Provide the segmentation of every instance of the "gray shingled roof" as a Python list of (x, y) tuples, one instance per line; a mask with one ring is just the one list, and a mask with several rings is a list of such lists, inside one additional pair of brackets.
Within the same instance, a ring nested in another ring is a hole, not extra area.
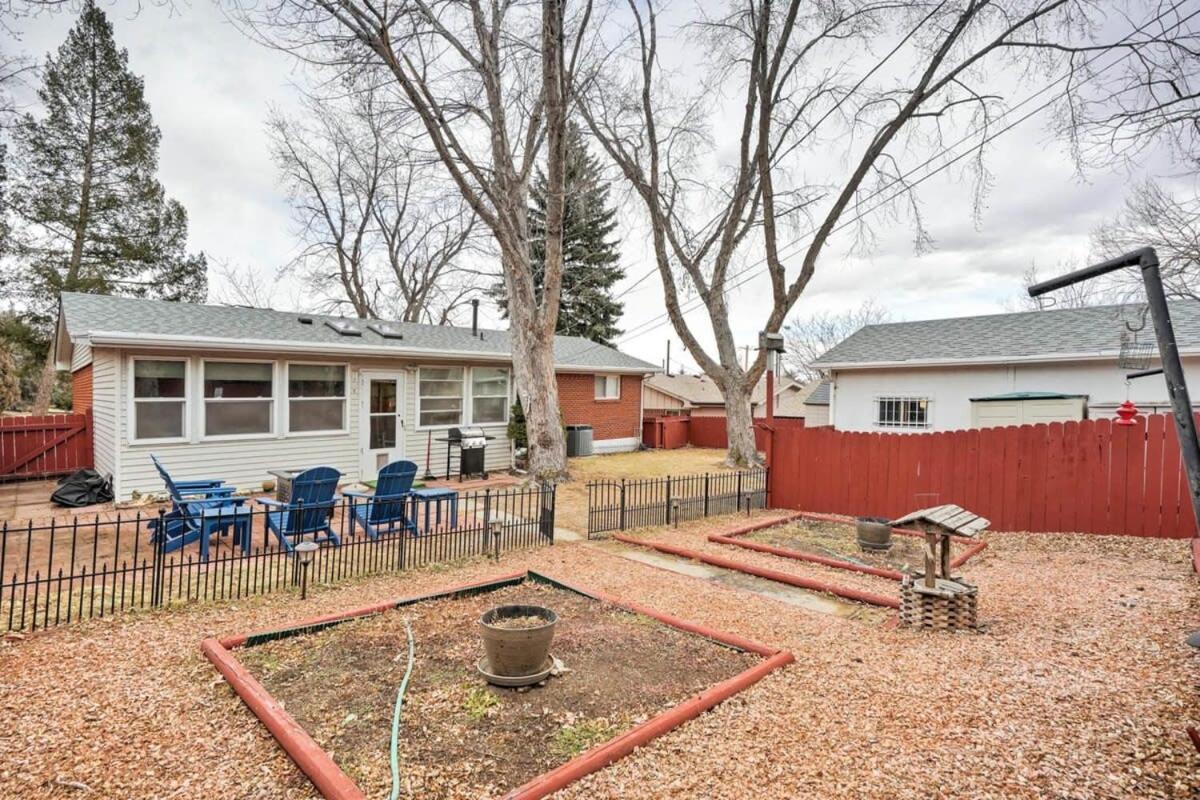
[(831, 381), (827, 380), (823, 380), (818, 384), (808, 396), (804, 399), (804, 403), (808, 405), (830, 405), (831, 389)]
[[(360, 337), (343, 336), (324, 323), (345, 318), (312, 314), (226, 306), (204, 305), (102, 295), (62, 293), (61, 308), (68, 336), (73, 340), (94, 338), (97, 334), (154, 337), (188, 337), (200, 341), (208, 339), (252, 340), (293, 345), (311, 345), (315, 353), (322, 349), (393, 348), (401, 355), (408, 351), (466, 353), (506, 357), (511, 351), (508, 331), (482, 330), (482, 339), (472, 335), (470, 328), (391, 322), (386, 324), (402, 333), (403, 339), (386, 338), (366, 327), (372, 320), (350, 320), (364, 331)], [(571, 367), (652, 372), (654, 365), (580, 337), (557, 336), (554, 356), (559, 367)], [(300, 317), (311, 317), (313, 324), (301, 324)]]
[[(711, 378), (704, 374), (675, 374), (669, 375), (659, 372), (646, 379), (645, 385), (695, 405), (718, 405), (723, 406), (725, 402), (723, 393)], [(751, 403), (763, 403), (766, 398), (766, 380), (764, 375), (759, 381), (751, 395)], [(779, 375), (776, 386), (776, 395), (780, 395), (796, 384), (789, 379)]]
[[(814, 365), (823, 368), (873, 364), (900, 364), (907, 362), (1003, 361), (1012, 359), (1033, 360), (1043, 356), (1049, 360), (1063, 356), (1111, 356), (1119, 351), (1122, 320), (1138, 326), (1140, 306), (1115, 306), (1039, 311), (872, 325), (859, 330), (824, 354)], [(1171, 304), (1171, 315), (1180, 351), (1200, 352), (1200, 302), (1179, 301)], [(1154, 341), (1153, 324), (1147, 317), (1145, 328), (1138, 333), (1139, 340)]]

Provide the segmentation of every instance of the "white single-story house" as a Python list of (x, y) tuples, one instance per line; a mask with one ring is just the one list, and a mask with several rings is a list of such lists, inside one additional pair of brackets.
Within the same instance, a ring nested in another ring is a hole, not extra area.
[[(372, 479), (380, 465), (403, 457), (438, 476), (447, 474), (448, 444), (441, 441), (452, 427), (477, 426), (490, 436), (485, 463), (487, 470), (509, 469), (514, 452), (505, 432), (515, 394), (511, 373), (512, 353), (508, 332), (86, 294), (63, 293), (53, 346), (59, 368), (71, 370), (75, 410), (91, 412), (95, 469), (112, 477), (117, 498), (164, 490), (148, 456), (155, 453), (178, 479), (221, 478), (241, 489), (257, 489), (273, 470), (325, 464), (343, 471), (347, 482)], [(642, 381), (654, 365), (581, 338), (559, 336), (554, 343), (563, 422), (593, 424), (596, 453), (636, 449), (640, 445)]]
[[(1135, 336), (1125, 326), (1142, 327), (1135, 334), (1141, 346), (1154, 342), (1153, 325), (1132, 306), (1102, 306), (884, 324), (866, 326), (829, 350), (813, 364), (830, 373), (830, 416), (835, 429), (851, 431), (936, 431), (1114, 416), (1116, 407), (1130, 398), (1144, 414), (1170, 412), (1163, 376), (1158, 375), (1127, 381), (1125, 375), (1135, 370), (1117, 367), (1124, 329), (1127, 339)], [(1200, 400), (1200, 303), (1182, 301), (1171, 304), (1172, 321), (1193, 400)], [(1155, 347), (1150, 368), (1159, 366)]]

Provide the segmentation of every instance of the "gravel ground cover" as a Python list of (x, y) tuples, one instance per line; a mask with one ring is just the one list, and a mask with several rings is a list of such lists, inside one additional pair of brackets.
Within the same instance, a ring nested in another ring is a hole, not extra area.
[[(1200, 759), (1182, 729), (1200, 720), (1196, 691), (1198, 655), (1182, 642), (1200, 619), (1200, 601), (1185, 542), (1108, 537), (1001, 534), (962, 570), (979, 587), (986, 634), (927, 635), (806, 611), (766, 598), (642, 565), (583, 542), (370, 581), (315, 591), (305, 604), (287, 595), (99, 621), (42, 632), (2, 645), (0, 659), (0, 798), (313, 798), (314, 790), (198, 652), (201, 637), (278, 626), (301, 615), (320, 614), (530, 567), (793, 652), (798, 660), (711, 711), (560, 793), (563, 798), (722, 798), (781, 797), (862, 798), (1194, 798), (1200, 795)], [(704, 536), (741, 522), (724, 518), (654, 534), (700, 549)]]
[[(406, 619), (412, 627), (416, 657), (406, 699), (398, 751), (406, 798), (470, 798), (498, 796), (694, 694), (753, 665), (760, 659), (571, 592), (542, 585), (524, 584), (466, 598), (432, 601), (343, 624), (317, 633), (278, 640), (237, 651), (238, 658), (369, 797), (387, 797), (391, 782), (388, 759), (394, 698), (407, 664)], [(552, 649), (568, 670), (539, 686), (518, 690), (488, 686), (473, 668), (484, 652), (475, 622), (486, 609), (503, 604), (543, 605), (559, 614)]]

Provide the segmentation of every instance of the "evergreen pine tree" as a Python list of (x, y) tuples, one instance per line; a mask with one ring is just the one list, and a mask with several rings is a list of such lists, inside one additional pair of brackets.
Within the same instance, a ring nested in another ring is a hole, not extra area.
[[(560, 310), (556, 330), (559, 334), (583, 337), (609, 346), (621, 332), (617, 326), (624, 306), (612, 297), (612, 288), (625, 274), (619, 263), (618, 240), (610, 238), (616, 228), (616, 209), (609, 204), (609, 185), (602, 180), (599, 161), (589, 152), (578, 124), (570, 124), (566, 143), (564, 232), (563, 237), (564, 263)], [(530, 192), (529, 222), (532, 242), (535, 286), (541, 292), (544, 257), (544, 225), (546, 205), (546, 176), (540, 169)], [(505, 313), (506, 307), (503, 283), (492, 288), (492, 295)]]
[[(187, 214), (177, 201), (167, 198), (156, 177), (159, 134), (144, 96), (142, 80), (128, 70), (128, 52), (115, 46), (112, 27), (104, 13), (89, 1), (56, 54), (48, 57), (39, 94), (44, 116), (24, 115), (14, 131), (17, 173), (11, 200), (21, 226), (16, 235), (15, 272), (7, 276), (6, 289), (26, 302), (31, 318), (48, 339), (60, 291), (115, 293), (178, 300), (204, 299), (206, 292), (205, 256), (186, 253)], [(53, 354), (48, 352), (34, 407), (37, 412), (48, 406), (55, 376)]]

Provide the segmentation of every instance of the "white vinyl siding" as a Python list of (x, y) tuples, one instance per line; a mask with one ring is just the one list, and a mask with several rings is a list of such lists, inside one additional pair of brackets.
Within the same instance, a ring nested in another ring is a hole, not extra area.
[[(118, 499), (127, 499), (133, 492), (162, 494), (163, 486), (149, 459), (150, 452), (160, 457), (174, 476), (180, 479), (215, 478), (226, 480), (241, 490), (259, 491), (270, 470), (326, 464), (344, 472), (343, 485), (359, 481), (360, 429), (359, 369), (400, 371), (405, 374), (403, 408), (405, 422), (404, 457), (417, 463), (422, 475), (426, 468), (426, 446), (430, 448), (428, 466), (439, 478), (446, 473), (447, 443), (435, 441), (442, 434), (437, 430), (416, 430), (418, 367), (413, 364), (380, 359), (355, 361), (346, 366), (346, 430), (326, 433), (284, 433), (287, 428), (279, 427), (273, 437), (244, 440), (201, 440), (197, 433), (191, 441), (143, 444), (131, 443), (126, 429), (128, 387), (122, 388), (122, 364), (127, 371), (128, 354), (107, 350), (97, 352), (95, 372), (96, 469), (114, 473)], [(511, 444), (506, 437), (506, 424), (483, 424), (485, 434), (493, 437), (486, 450), (485, 469), (500, 472), (512, 466)], [(279, 363), (280, 387), (288, 359), (283, 355), (270, 357)], [(457, 450), (451, 450), (450, 475), (457, 472)], [(195, 358), (193, 381), (200, 380), (200, 358)], [(276, 414), (286, 423), (282, 410)], [(103, 453), (113, 453), (106, 462)]]
[[(849, 431), (874, 431), (875, 407), (874, 398), (884, 396), (920, 396), (930, 398), (933, 404), (930, 428), (921, 429), (889, 429), (898, 433), (968, 429), (972, 427), (972, 399), (1019, 392), (1053, 392), (1085, 397), (1089, 418), (1113, 417), (1115, 408), (1128, 397), (1142, 410), (1169, 411), (1164, 383), (1161, 376), (1132, 381), (1127, 387), (1125, 377), (1129, 370), (1120, 370), (1112, 359), (1063, 363), (894, 368), (835, 371), (831, 417), (834, 428)], [(1200, 357), (1185, 355), (1182, 359), (1186, 378), (1190, 387), (1200, 385)]]
[[(205, 439), (199, 437), (200, 403), (193, 403), (194, 434), (189, 441), (168, 443), (131, 443), (127, 434), (123, 435), (119, 459), (120, 480), (117, 489), (119, 499), (128, 498), (132, 492), (161, 494), (165, 489), (149, 458), (151, 453), (159, 457), (174, 477), (181, 480), (208, 478), (222, 479), (244, 491), (260, 491), (263, 481), (270, 478), (268, 471), (273, 469), (328, 465), (344, 472), (343, 483), (357, 482), (359, 473), (358, 414), (348, 414), (347, 430), (321, 434), (284, 434), (282, 403), (276, 403), (276, 433), (269, 437)], [(355, 374), (352, 368), (348, 374), (347, 390), (352, 408), (356, 400)], [(194, 381), (199, 381), (202, 367), (198, 357), (193, 362)], [(272, 357), (282, 371), (287, 358)], [(128, 413), (123, 409), (119, 417), (127, 419)]]
[(93, 387), (93, 401), (92, 412), (94, 468), (102, 474), (117, 477), (117, 445), (119, 438), (118, 399), (121, 395), (119, 376), (121, 359), (114, 350), (98, 349), (91, 352)]
[[(431, 428), (419, 429), (415, 422), (417, 416), (418, 368), (411, 368), (404, 385), (405, 397), (405, 458), (418, 464), (420, 474), (424, 474), (426, 469), (426, 452), (429, 447), (428, 467), (438, 478), (447, 475), (447, 452), (450, 456), (449, 475), (456, 475), (458, 467), (458, 450), (437, 439), (444, 438), (444, 429)], [(507, 438), (507, 424), (485, 424), (480, 426), (485, 434), (494, 438), (486, 443), (485, 469), (491, 472), (509, 469), (512, 465), (512, 444)], [(513, 403), (511, 381), (509, 403)]]
[(73, 345), (71, 360), (70, 371), (75, 372), (91, 363), (93, 359), (91, 347), (87, 342), (78, 342)]

